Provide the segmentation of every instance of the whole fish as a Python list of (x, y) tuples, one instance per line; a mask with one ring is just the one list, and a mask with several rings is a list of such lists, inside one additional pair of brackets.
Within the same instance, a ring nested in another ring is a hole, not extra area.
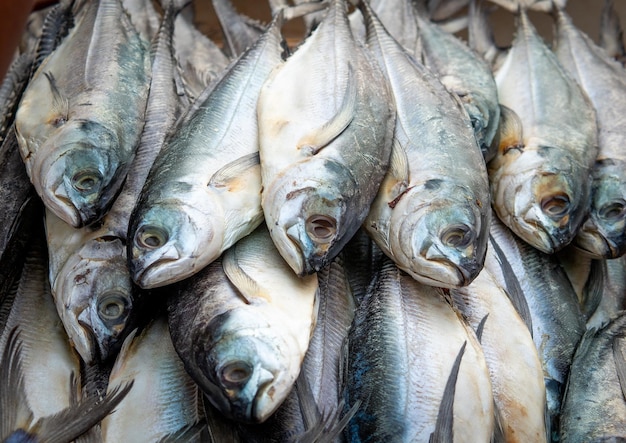
[(493, 206), (499, 218), (512, 230), (525, 241), (545, 253), (555, 252), (571, 242), (589, 210), (590, 194), (590, 173), (597, 154), (597, 129), (595, 113), (589, 99), (559, 63), (555, 55), (543, 42), (528, 18), (526, 11), (521, 9), (518, 19), (517, 30), (512, 46), (502, 64), (495, 74), (499, 100), (509, 110), (502, 110), (498, 139), (498, 152), (488, 166)]
[(400, 268), (422, 283), (442, 287), (456, 287), (469, 284), (483, 268), (489, 224), (489, 194), (486, 168), (467, 114), (460, 103), (427, 68), (412, 59), (390, 36), (363, 1), (361, 8), (366, 19), (368, 34), (368, 46), (383, 69), (390, 83), (396, 105), (397, 115), (390, 167), (366, 218), (364, 227), (384, 252), (394, 260)]
[(170, 331), (174, 345), (188, 372), (211, 402), (226, 417), (249, 423), (260, 423), (266, 420), (287, 397), (299, 373), (315, 325), (318, 305), (318, 285), (316, 275), (297, 278), (275, 249), (266, 228), (260, 227), (229, 249), (218, 259), (197, 274), (168, 289), (170, 295), (168, 303)]
[(431, 21), (425, 10), (416, 14), (416, 19), (418, 24), (420, 43), (424, 64), (437, 74), (440, 80), (448, 90), (459, 97), (470, 118), (475, 135), (484, 157), (487, 162), (496, 154), (491, 145), (498, 128), (500, 109), (498, 100), (497, 87), (490, 67), (481, 57), (458, 38)]
[[(510, 265), (512, 273), (521, 288), (528, 313), (519, 312), (526, 324), (532, 327), (531, 333), (541, 361), (546, 389), (547, 406), (549, 417), (547, 421), (548, 435), (554, 436), (558, 431), (558, 422), (562, 396), (574, 352), (585, 330), (585, 319), (581, 311), (576, 293), (563, 269), (555, 257), (542, 253), (517, 237), (494, 216), (490, 230), (492, 242)], [(516, 293), (515, 289), (510, 290), (507, 281), (512, 281), (503, 274), (503, 268), (492, 269), (490, 259), (485, 265), (509, 293)], [(529, 314), (530, 320), (524, 317)]]
[(595, 258), (616, 258), (626, 253), (626, 146), (626, 134), (621, 130), (626, 123), (626, 76), (622, 65), (607, 56), (606, 52), (575, 26), (565, 11), (557, 10), (557, 38), (555, 51), (560, 62), (571, 76), (579, 83), (590, 99), (596, 111), (598, 131), (598, 154), (592, 172), (591, 208), (589, 216), (580, 229), (573, 243)]
[(165, 143), (151, 170), (131, 218), (128, 253), (129, 265), (134, 281), (143, 288), (152, 288), (179, 281), (194, 274), (217, 258), (226, 249), (253, 230), (262, 222), (261, 195), (261, 176), (259, 164), (256, 104), (262, 84), (274, 67), (282, 61), (282, 38), (280, 30), (283, 20), (280, 12), (257, 43), (232, 63), (218, 82), (208, 87)]
[[(492, 388), (484, 355), (474, 333), (445, 300), (441, 289), (423, 285), (398, 269), (390, 259), (385, 259), (377, 281), (357, 308), (354, 321), (348, 336), (348, 363), (346, 371), (346, 406), (351, 407), (357, 400), (363, 402), (347, 427), (348, 441), (428, 441), (431, 434), (447, 433), (455, 436), (446, 441), (489, 442), (494, 428), (494, 416)], [(455, 387), (443, 394), (457, 355), (465, 342), (466, 347), (461, 360)], [(446, 424), (442, 428), (436, 426), (441, 402), (454, 407), (441, 422)]]
[(76, 25), (62, 43), (42, 64), (29, 84), (20, 103), (16, 118), (16, 127), (21, 154), (31, 181), (46, 205), (60, 218), (75, 227), (88, 225), (102, 218), (112, 204), (122, 185), (139, 141), (148, 93), (150, 73), (148, 52), (118, 0), (103, 0), (86, 3)]
[(332, 0), (323, 21), (288, 60), (273, 72), (263, 87), (258, 102), (259, 142), (263, 190), (262, 204), (266, 222), (275, 245), (296, 274), (303, 275), (318, 271), (335, 257), (363, 222), (388, 167), (395, 116), (393, 102), (385, 77), (366, 51), (354, 38), (349, 27), (345, 0)]
[[(199, 413), (198, 388), (186, 372), (172, 345), (166, 317), (161, 315), (154, 320), (138, 335), (130, 334), (117, 358), (109, 378), (108, 393), (115, 390), (134, 379), (133, 388), (116, 410), (104, 419), (101, 426), (103, 442), (131, 441), (136, 442), (154, 442), (196, 424), (200, 419)], [(198, 438), (184, 441), (199, 442)]]
[(542, 366), (530, 332), (510, 301), (506, 292), (497, 282), (488, 269), (484, 269), (472, 283), (466, 287), (452, 290), (451, 294), (456, 306), (474, 330), (480, 330), (479, 340), (490, 372), (497, 417), (506, 442), (546, 442), (547, 438), (545, 421), (546, 393)]
[(611, 441), (623, 441), (626, 435), (626, 402), (624, 398), (626, 362), (626, 342), (624, 336), (626, 325), (626, 314), (622, 311), (619, 316), (602, 328), (588, 330), (583, 337), (573, 359), (561, 412), (560, 441), (564, 443)]
[(146, 121), (131, 169), (118, 198), (100, 224), (76, 229), (49, 212), (46, 218), (48, 243), (50, 248), (50, 276), (59, 314), (78, 352), (87, 364), (114, 356), (119, 350), (125, 338), (136, 326), (140, 320), (138, 314), (141, 310), (141, 293), (133, 283), (127, 264), (127, 234), (130, 216), (151, 166), (161, 147), (167, 132), (189, 104), (182, 88), (173, 52), (172, 38), (175, 18), (180, 8), (175, 1), (166, 5), (165, 15), (152, 49), (153, 58), (150, 94), (145, 117)]

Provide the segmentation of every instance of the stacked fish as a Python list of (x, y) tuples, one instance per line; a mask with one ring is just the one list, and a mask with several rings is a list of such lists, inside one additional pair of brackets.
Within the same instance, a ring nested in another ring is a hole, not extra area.
[[(0, 191), (4, 195), (0, 245), (0, 438), (12, 441), (216, 441), (429, 441), (584, 442), (626, 437), (624, 298), (626, 283), (626, 172), (624, 155), (626, 75), (617, 60), (624, 52), (611, 0), (604, 4), (602, 49), (575, 27), (560, 1), (491, 1), (517, 14), (517, 34), (508, 52), (496, 47), (490, 33), (486, 6), (479, 2), (362, 1), (269, 1), (273, 20), (265, 26), (239, 14), (228, 0), (212, 0), (224, 34), (222, 49), (195, 28), (185, 1), (165, 0), (157, 10), (151, 0), (63, 0), (48, 10), (33, 14), (23, 45), (0, 89), (4, 112), (0, 128)], [(528, 9), (552, 11), (558, 30), (553, 49), (547, 46), (528, 19)], [(306, 38), (289, 48), (280, 32), (284, 22), (301, 17), (307, 25)], [(472, 49), (453, 34), (467, 24)], [(433, 19), (458, 17), (436, 25)]]

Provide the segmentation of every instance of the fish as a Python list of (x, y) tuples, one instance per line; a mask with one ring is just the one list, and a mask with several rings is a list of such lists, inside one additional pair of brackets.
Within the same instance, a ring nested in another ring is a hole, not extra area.
[(315, 30), (281, 66), (274, 70), (263, 86), (258, 101), (259, 149), (262, 178), (262, 206), (266, 224), (276, 247), (295, 273), (301, 276), (319, 271), (335, 257), (364, 221), (389, 164), (395, 113), (389, 87), (381, 70), (352, 35), (347, 19), (345, 0), (332, 0), (324, 19)]
[(597, 128), (595, 112), (591, 103), (580, 87), (567, 73), (558, 61), (556, 55), (546, 46), (528, 18), (526, 11), (521, 9), (517, 22), (517, 31), (511, 48), (495, 75), (501, 109), (499, 133), (496, 141), (498, 149), (488, 168), (493, 206), (499, 218), (517, 235), (534, 247), (547, 254), (556, 252), (571, 242), (589, 211), (591, 186), (589, 176), (597, 155)]
[(500, 424), (504, 435), (504, 442), (547, 442), (545, 418), (546, 396), (542, 365), (530, 332), (522, 319), (509, 299), (508, 295), (488, 269), (484, 269), (470, 285), (450, 291), (455, 306), (467, 320), (474, 330), (481, 328), (479, 339), (490, 372), (494, 399)]
[(422, 5), (417, 7), (416, 19), (418, 26), (422, 59), (425, 65), (438, 75), (439, 79), (447, 89), (459, 97), (470, 118), (475, 135), (486, 163), (495, 155), (492, 143), (498, 128), (500, 109), (498, 98), (497, 86), (489, 64), (457, 37), (445, 31), (439, 26), (431, 21), (427, 14)]
[(15, 123), (21, 154), (31, 181), (45, 205), (64, 221), (74, 227), (89, 225), (101, 219), (109, 209), (119, 192), (137, 147), (143, 124), (150, 79), (150, 63), (147, 45), (139, 37), (118, 0), (104, 0), (96, 2), (87, 2), (75, 26), (57, 49), (45, 59), (29, 83), (19, 105)]
[(597, 116), (598, 138), (598, 155), (592, 168), (591, 207), (588, 218), (584, 222), (573, 241), (574, 245), (596, 259), (609, 258), (616, 258), (626, 253), (626, 164), (626, 136), (621, 129), (626, 123), (626, 78), (622, 65), (612, 59), (584, 33), (576, 27), (565, 11), (557, 9), (556, 26), (557, 36), (554, 50), (561, 64), (583, 89), (593, 105)]
[[(348, 424), (346, 434), (348, 441), (382, 441), (387, 438), (396, 441), (428, 441), (431, 434), (452, 433), (459, 442), (470, 436), (472, 442), (490, 441), (494, 428), (494, 415), (492, 387), (485, 357), (475, 334), (445, 299), (444, 290), (421, 284), (399, 269), (386, 255), (377, 279), (364, 299), (357, 306), (354, 320), (348, 335), (348, 356), (344, 395), (346, 407), (352, 407), (356, 401), (361, 401), (361, 405)], [(444, 397), (444, 391), (456, 359), (464, 342), (466, 345), (459, 368), (454, 390)], [(441, 403), (454, 404), (452, 414), (440, 419), (440, 423), (448, 423), (444, 429), (436, 429)]]
[(32, 65), (34, 61), (32, 54), (26, 53), (15, 58), (11, 64), (0, 86), (0, 104), (4, 111), (0, 119), (0, 143), (4, 143), (8, 137), (8, 133), (13, 126), (14, 119), (18, 104), (22, 94), (26, 87), (29, 78)]
[(604, 278), (600, 284), (602, 289), (601, 292), (602, 296), (596, 308), (586, 321), (586, 328), (590, 329), (594, 328), (599, 329), (603, 327), (619, 315), (620, 312), (626, 309), (626, 257), (623, 256), (617, 259), (609, 259), (599, 261), (603, 266), (603, 271), (601, 274)]
[(489, 226), (489, 186), (485, 164), (468, 116), (462, 105), (426, 67), (409, 57), (401, 47), (386, 33), (371, 11), (362, 3), (361, 10), (367, 19), (368, 45), (389, 79), (397, 112), (390, 167), (371, 207), (363, 226), (376, 243), (403, 270), (422, 283), (447, 288), (467, 285), (475, 278), (483, 267)]
[(131, 215), (129, 230), (128, 262), (133, 280), (145, 290), (173, 283), (189, 277), (219, 257), (221, 253), (241, 238), (253, 231), (263, 220), (256, 112), (256, 103), (263, 83), (274, 67), (282, 62), (282, 36), (280, 30), (284, 15), (278, 13), (260, 40), (229, 66), (219, 81), (208, 86), (166, 141), (151, 169), (138, 201)]
[(623, 32), (621, 28), (619, 16), (614, 7), (614, 0), (604, 0), (601, 16), (599, 40), (599, 46), (603, 48), (608, 55), (621, 62), (622, 66), (626, 61), (626, 49), (624, 45)]
[(146, 178), (170, 128), (190, 104), (183, 90), (173, 53), (172, 38), (175, 18), (180, 9), (176, 1), (166, 4), (165, 16), (153, 45), (151, 85), (145, 124), (130, 172), (116, 201), (99, 224), (76, 229), (69, 225), (49, 211), (46, 217), (47, 237), (50, 248), (50, 279), (59, 314), (78, 352), (87, 364), (114, 358), (128, 335), (142, 320), (139, 314), (145, 307), (143, 294), (133, 282), (127, 263), (127, 238), (130, 216)]
[(622, 441), (626, 433), (626, 403), (624, 399), (624, 377), (626, 369), (624, 331), (626, 324), (626, 315), (623, 311), (606, 326), (598, 329), (594, 328), (587, 331), (580, 342), (573, 359), (561, 412), (560, 441), (567, 443), (597, 441)]
[[(0, 413), (3, 417), (0, 421), (0, 438), (7, 442), (31, 442), (44, 441), (50, 443), (61, 443), (71, 441), (79, 441), (79, 437), (87, 432), (115, 408), (124, 398), (132, 387), (132, 382), (112, 392), (104, 399), (93, 396), (83, 401), (77, 402), (53, 414), (37, 417), (30, 408), (29, 401), (26, 395), (28, 381), (24, 379), (22, 353), (24, 343), (20, 340), (22, 332), (17, 325), (8, 335), (5, 345), (0, 366), (0, 381), (4, 387), (0, 396)], [(72, 390), (77, 388), (75, 378), (69, 378), (68, 384)]]
[(262, 423), (276, 410), (289, 394), (297, 378), (316, 323), (318, 304), (318, 283), (316, 275), (298, 278), (280, 256), (264, 226), (259, 226), (255, 231), (232, 246), (221, 257), (193, 276), (174, 285), (168, 286), (168, 319), (173, 343), (188, 372), (214, 407), (227, 418), (246, 423)]
[[(133, 380), (133, 388), (119, 406), (103, 420), (101, 425), (103, 442), (131, 441), (136, 442), (155, 442), (182, 429), (187, 429), (200, 421), (198, 388), (186, 371), (172, 344), (166, 317), (165, 312), (156, 318), (139, 333), (128, 336), (111, 372), (106, 395)], [(198, 438), (185, 440), (191, 442), (200, 442)]]
[(265, 31), (266, 27), (261, 23), (242, 14), (238, 13), (231, 0), (212, 0), (212, 4), (222, 30), (224, 45), (224, 52), (231, 58), (236, 58), (244, 52), (256, 42)]
[[(576, 292), (556, 257), (541, 252), (520, 239), (497, 218), (493, 216), (490, 231), (492, 243), (496, 245), (509, 264), (515, 279), (519, 284), (525, 301), (524, 305), (528, 310), (527, 314), (519, 312), (526, 324), (532, 327), (531, 334), (541, 361), (546, 389), (547, 415), (546, 426), (551, 439), (558, 434), (561, 401), (573, 356), (577, 346), (585, 331), (585, 317), (581, 311)], [(510, 289), (503, 275), (503, 268), (491, 268), (493, 261), (489, 259), (484, 266), (495, 276), (500, 285), (510, 293), (515, 293), (515, 289)], [(530, 320), (524, 317), (530, 314)]]

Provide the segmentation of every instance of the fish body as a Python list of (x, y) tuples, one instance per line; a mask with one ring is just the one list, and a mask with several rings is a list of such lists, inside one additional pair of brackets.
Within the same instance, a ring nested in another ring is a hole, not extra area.
[(174, 23), (178, 10), (173, 2), (166, 9), (163, 21), (153, 45), (151, 86), (145, 125), (129, 174), (117, 199), (100, 224), (76, 229), (68, 225), (49, 211), (46, 218), (47, 234), (50, 253), (50, 278), (59, 314), (77, 350), (85, 362), (89, 364), (112, 357), (119, 351), (125, 338), (136, 326), (141, 302), (140, 291), (133, 283), (127, 264), (127, 234), (130, 216), (149, 171), (162, 145), (167, 132), (189, 104), (184, 94), (175, 85), (181, 85), (173, 52), (172, 38)]
[(422, 55), (425, 65), (438, 75), (440, 80), (448, 90), (459, 97), (469, 116), (478, 142), (486, 162), (490, 160), (495, 153), (491, 146), (498, 128), (500, 109), (498, 99), (497, 86), (490, 67), (480, 56), (454, 35), (445, 31), (427, 17), (418, 13), (416, 19), (419, 26), (419, 33), (422, 51)]
[[(362, 302), (358, 305), (348, 339), (348, 364), (346, 372), (346, 407), (352, 407), (358, 399), (361, 405), (347, 427), (348, 441), (427, 441), (436, 428), (440, 403), (453, 404), (452, 416), (447, 417), (446, 431), (454, 433), (454, 441), (490, 441), (494, 423), (492, 388), (484, 355), (474, 334), (445, 300), (440, 289), (420, 284), (397, 268), (390, 259), (385, 258), (377, 280)], [(455, 390), (444, 399), (444, 389), (456, 356), (464, 343), (467, 344), (460, 366)]]
[(623, 39), (623, 31), (621, 28), (619, 16), (614, 7), (614, 0), (604, 0), (603, 7), (601, 15), (600, 28), (599, 45), (604, 48), (607, 54), (617, 60), (623, 65), (626, 61), (626, 50)]
[(161, 315), (147, 326), (139, 335), (131, 334), (118, 357), (109, 378), (108, 393), (134, 379), (133, 388), (122, 403), (102, 423), (102, 434), (104, 442), (118, 442), (123, 440), (137, 442), (155, 442), (182, 429), (192, 426), (199, 421), (198, 400), (198, 388), (185, 370), (172, 345), (166, 317)]
[(211, 402), (225, 417), (248, 423), (260, 423), (266, 420), (287, 397), (297, 377), (316, 322), (318, 299), (318, 285), (316, 275), (297, 278), (275, 249), (265, 227), (259, 227), (253, 233), (242, 239), (199, 273), (173, 286), (168, 305), (170, 331), (174, 345), (188, 372)]
[(400, 268), (422, 283), (442, 287), (456, 287), (469, 284), (482, 269), (489, 226), (489, 194), (486, 168), (467, 114), (460, 103), (427, 68), (412, 59), (389, 35), (371, 13), (363, 12), (367, 16), (368, 44), (387, 76), (393, 93), (397, 114), (390, 168), (370, 209), (364, 227), (385, 253), (394, 259)]
[(333, 0), (323, 21), (288, 60), (273, 72), (264, 85), (258, 101), (259, 145), (263, 187), (262, 204), (266, 222), (277, 248), (296, 274), (303, 275), (318, 271), (335, 257), (362, 223), (385, 173), (389, 159), (395, 113), (386, 80), (375, 63), (352, 37), (343, 0)]
[(502, 113), (498, 139), (498, 152), (488, 166), (493, 206), (499, 218), (512, 230), (525, 241), (545, 253), (555, 252), (571, 242), (589, 210), (590, 188), (589, 176), (597, 154), (597, 129), (595, 113), (589, 99), (559, 63), (554, 53), (545, 45), (528, 19), (526, 12), (521, 9), (516, 35), (511, 48), (495, 75), (500, 103), (513, 112)]
[(237, 12), (231, 0), (212, 0), (212, 4), (222, 29), (224, 40), (224, 51), (232, 58), (236, 58), (254, 44), (265, 31), (265, 27), (259, 22)]
[(626, 78), (623, 67), (611, 58), (587, 36), (575, 26), (565, 11), (559, 10), (557, 17), (557, 42), (555, 51), (560, 62), (581, 86), (588, 96), (596, 111), (598, 130), (598, 154), (592, 172), (592, 199), (590, 213), (574, 240), (574, 244), (595, 258), (616, 258), (626, 253), (626, 152), (626, 135), (621, 129), (626, 123)]
[(624, 329), (626, 325), (626, 315), (622, 311), (619, 316), (602, 328), (588, 330), (583, 337), (575, 353), (565, 394), (561, 414), (560, 441), (566, 443), (600, 441), (622, 441), (626, 435), (626, 402), (623, 395), (624, 389), (623, 371), (626, 367), (626, 342), (624, 338)]
[[(531, 333), (541, 361), (546, 389), (547, 407), (550, 419), (546, 424), (550, 435), (558, 431), (558, 419), (563, 389), (565, 385), (574, 352), (585, 330), (585, 319), (581, 311), (576, 293), (565, 272), (554, 256), (547, 255), (532, 247), (517, 237), (494, 216), (490, 231), (492, 240), (510, 265), (512, 272), (519, 284), (527, 314), (519, 313), (526, 324), (531, 326)], [(485, 265), (508, 292), (516, 292), (508, 286), (501, 268), (492, 268), (493, 261), (489, 260)]]
[(261, 86), (273, 68), (282, 61), (280, 25), (283, 19), (277, 16), (262, 38), (231, 65), (218, 82), (208, 87), (166, 143), (154, 163), (132, 215), (129, 230), (129, 264), (134, 281), (143, 288), (151, 288), (182, 280), (201, 270), (240, 238), (248, 234), (262, 222), (261, 195), (261, 176), (259, 168), (256, 104)]
[(599, 329), (618, 316), (618, 314), (626, 308), (626, 258), (623, 256), (617, 259), (603, 260), (602, 264), (606, 267), (603, 273), (604, 278), (602, 282), (602, 294), (601, 299), (595, 310), (587, 321), (587, 329), (595, 328)]
[(488, 270), (484, 269), (469, 286), (451, 291), (455, 305), (468, 321), (471, 327), (477, 331), (483, 322), (479, 339), (490, 372), (499, 423), (502, 428), (506, 442), (546, 442), (545, 408), (546, 404), (546, 393), (541, 362), (530, 332), (510, 301), (507, 294)]
[(30, 82), (21, 100), (16, 118), (16, 127), (21, 154), (31, 181), (44, 202), (58, 217), (75, 227), (88, 225), (102, 218), (119, 192), (135, 152), (143, 125), (150, 75), (148, 52), (118, 0), (104, 0), (86, 4), (75, 26), (59, 47), (46, 58)]

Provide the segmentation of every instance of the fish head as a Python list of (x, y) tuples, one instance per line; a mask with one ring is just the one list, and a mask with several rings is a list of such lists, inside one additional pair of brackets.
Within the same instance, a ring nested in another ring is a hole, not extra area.
[[(181, 200), (175, 199), (156, 202), (152, 205), (139, 205), (139, 209), (131, 218), (129, 236), (128, 261), (132, 278), (142, 288), (155, 288), (179, 281), (192, 275), (217, 258), (222, 251), (224, 220), (219, 211), (220, 205), (212, 205), (209, 196), (205, 194), (202, 199)], [(186, 203), (186, 201), (195, 201), (197, 205)]]
[(608, 161), (596, 166), (593, 176), (591, 209), (588, 217), (579, 230), (573, 242), (576, 247), (597, 259), (609, 259), (618, 258), (626, 252), (626, 183), (623, 179), (623, 172), (626, 165)]
[[(586, 214), (589, 205), (590, 185), (584, 180), (580, 180), (581, 174), (577, 162), (561, 150), (540, 147), (538, 150), (523, 152), (524, 160), (510, 163), (506, 166), (506, 171), (499, 179), (491, 180), (492, 198), (493, 207), (499, 218), (519, 237), (535, 248), (545, 253), (550, 254), (560, 250), (572, 241)], [(558, 155), (558, 159), (545, 158)], [(559, 165), (557, 169), (550, 165)]]
[(45, 142), (41, 147), (42, 153), (48, 151), (54, 154), (47, 156), (40, 154), (34, 159), (31, 180), (45, 203), (58, 217), (75, 227), (81, 227), (94, 223), (103, 217), (112, 204), (123, 182), (125, 169), (118, 154), (119, 148), (118, 138), (104, 126), (92, 121), (76, 121), (67, 124), (57, 133)]
[(468, 285), (474, 280), (483, 267), (487, 246), (489, 219), (488, 202), (477, 201), (472, 192), (460, 187), (445, 190), (446, 184), (437, 184), (430, 180), (423, 185), (412, 188), (398, 202), (393, 213), (390, 226), (390, 244), (399, 267), (424, 284), (440, 287), (454, 288)]
[(291, 390), (300, 369), (300, 362), (290, 356), (289, 350), (293, 348), (293, 344), (286, 343), (284, 338), (272, 331), (272, 326), (255, 314), (254, 310), (236, 310), (216, 316), (206, 328), (204, 336), (195, 340), (195, 363), (201, 375), (195, 379), (215, 407), (226, 416), (236, 420), (248, 423), (262, 423), (279, 407)]
[[(276, 247), (281, 255), (298, 276), (302, 276), (319, 271), (337, 255), (362, 222), (352, 208), (350, 200), (357, 191), (356, 183), (348, 172), (336, 162), (325, 159), (323, 162), (314, 162), (300, 163), (289, 171), (289, 176), (285, 175), (273, 181), (264, 194), (264, 212), (268, 229)], [(309, 170), (320, 168), (317, 173), (309, 173)], [(319, 170), (325, 171), (320, 175)]]
[(54, 290), (57, 303), (57, 310), (74, 347), (87, 364), (106, 360), (116, 355), (129, 332), (135, 327), (136, 317), (133, 309), (136, 296), (126, 265), (124, 249), (119, 240), (120, 245), (117, 252), (97, 258), (82, 258), (66, 265), (56, 282)]

